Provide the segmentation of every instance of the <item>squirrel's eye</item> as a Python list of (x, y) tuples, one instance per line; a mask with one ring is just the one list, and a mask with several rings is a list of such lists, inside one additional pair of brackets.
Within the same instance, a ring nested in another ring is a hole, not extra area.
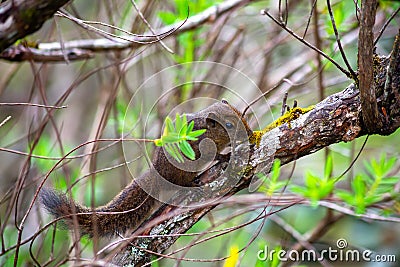
[(229, 122), (226, 123), (226, 128), (228, 129), (232, 129), (233, 128), (233, 124)]

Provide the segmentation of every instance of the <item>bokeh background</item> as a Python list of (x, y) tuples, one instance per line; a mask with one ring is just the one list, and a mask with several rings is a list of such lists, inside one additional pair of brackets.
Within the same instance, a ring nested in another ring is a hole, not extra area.
[[(10, 120), (0, 127), (0, 181), (1, 265), (12, 266), (18, 249), (17, 266), (28, 266), (40, 264), (44, 266), (73, 265), (75, 257), (92, 258), (96, 249), (88, 238), (82, 238), (77, 249), (73, 249), (73, 239), (68, 231), (45, 226), (51, 219), (35, 200), (32, 211), (27, 212), (39, 185), (54, 165), (71, 150), (90, 140), (98, 138), (119, 138), (126, 133), (132, 138), (158, 138), (164, 119), (178, 105), (181, 112), (194, 112), (210, 104), (209, 99), (226, 99), (241, 110), (251, 101), (267, 91), (265, 97), (253, 105), (249, 121), (253, 129), (259, 129), (279, 117), (284, 96), (288, 91), (287, 103), (291, 106), (295, 99), (302, 108), (317, 103), (326, 96), (342, 90), (352, 82), (327, 60), (319, 58), (315, 52), (294, 38), (260, 11), (266, 8), (278, 18), (280, 9), (278, 1), (251, 1), (220, 16), (211, 18), (191, 31), (170, 36), (162, 40), (174, 53), (170, 53), (159, 42), (122, 50), (96, 51), (93, 59), (70, 62), (14, 62), (0, 61), (0, 122), (11, 115)], [(155, 266), (223, 266), (223, 259), (236, 249), (245, 249), (240, 253), (238, 264), (242, 266), (269, 266), (257, 259), (257, 252), (266, 246), (289, 248), (297, 242), (290, 231), (305, 235), (312, 232), (331, 211), (322, 206), (296, 205), (252, 222), (258, 215), (283, 208), (268, 205), (265, 211), (262, 203), (221, 205), (195, 225), (190, 231), (199, 235), (181, 237), (169, 251), (185, 248), (172, 256), (187, 258), (181, 261), (168, 259), (155, 262)], [(154, 145), (130, 142), (125, 144), (110, 141), (84, 145), (75, 151), (50, 174), (44, 185), (64, 191), (71, 187), (74, 199), (88, 206), (94, 197), (96, 205), (105, 204), (136, 176), (148, 168), (146, 155), (150, 156)], [(92, 24), (97, 30), (91, 31), (82, 27), (90, 21), (102, 22), (139, 34), (150, 32), (130, 1), (113, 0), (96, 2), (75, 0), (60, 11), (87, 22), (80, 25), (65, 17), (57, 16), (50, 20), (36, 33), (26, 38), (27, 42), (44, 43), (103, 38), (99, 30), (118, 35), (123, 32), (98, 24)], [(346, 239), (350, 248), (371, 250), (378, 254), (392, 254), (397, 256), (397, 263), (333, 262), (332, 266), (400, 266), (400, 228), (398, 223), (346, 215), (330, 227), (312, 245), (317, 249), (336, 248), (336, 241), (341, 238)], [(282, 5), (282, 15), (288, 27), (311, 43), (317, 44), (316, 31), (319, 37), (319, 48), (344, 67), (343, 60), (338, 50), (326, 3), (319, 0), (313, 10), (313, 1), (289, 1), (288, 6)], [(307, 171), (323, 177), (327, 154), (331, 155), (333, 164), (332, 176), (338, 176), (350, 166), (361, 149), (366, 137), (362, 137), (348, 143), (339, 143), (282, 167), (280, 178), (302, 186)], [(156, 29), (185, 19), (203, 11), (223, 1), (175, 1), (138, 1), (137, 4), (146, 20)], [(348, 189), (352, 179), (361, 173), (368, 173), (364, 163), (381, 157), (398, 159), (400, 152), (400, 132), (387, 136), (370, 136), (362, 152), (337, 187)], [(346, 55), (354, 70), (357, 65), (358, 22), (354, 0), (331, 2)], [(386, 28), (376, 46), (377, 53), (388, 56), (400, 24), (400, 18), (397, 14)], [(376, 35), (400, 4), (395, 1), (379, 1), (375, 30)], [(400, 177), (400, 162), (396, 161), (390, 170), (389, 176)], [(399, 204), (393, 201), (388, 217), (398, 218)], [(386, 207), (376, 207), (373, 212), (383, 214)], [(320, 266), (322, 263), (302, 262), (306, 266)], [(110, 240), (100, 240), (99, 249), (108, 244)], [(22, 103), (31, 103), (57, 107), (39, 107)], [(16, 229), (24, 219), (23, 228)], [(246, 189), (240, 195), (250, 194)], [(276, 194), (290, 193), (282, 190)]]

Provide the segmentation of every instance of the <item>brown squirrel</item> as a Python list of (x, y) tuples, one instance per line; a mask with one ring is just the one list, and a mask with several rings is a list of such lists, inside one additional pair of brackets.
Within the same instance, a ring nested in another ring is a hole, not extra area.
[[(41, 188), (40, 200), (47, 211), (57, 218), (62, 217), (63, 221), (69, 228), (73, 228), (75, 219), (82, 235), (112, 236), (130, 229), (134, 230), (146, 219), (150, 216), (160, 202), (155, 199), (160, 190), (157, 180), (160, 176), (169, 182), (181, 186), (191, 186), (200, 172), (198, 167), (182, 168), (165, 153), (163, 147), (157, 147), (154, 153), (151, 169), (135, 179), (107, 204), (92, 210), (91, 208), (82, 206), (69, 199), (66, 195), (49, 188)], [(253, 133), (239, 111), (233, 107), (226, 101), (222, 100), (196, 113), (187, 115), (188, 122), (194, 121), (194, 130), (206, 129), (205, 133), (196, 141), (189, 142), (196, 154), (196, 159), (205, 157), (207, 162), (215, 161), (214, 155), (209, 155), (209, 149), (203, 147), (199, 144), (208, 137), (214, 142), (217, 155), (225, 148), (232, 144), (233, 140), (248, 139)], [(190, 164), (190, 160), (185, 160), (185, 165)], [(204, 165), (204, 161), (198, 165)]]

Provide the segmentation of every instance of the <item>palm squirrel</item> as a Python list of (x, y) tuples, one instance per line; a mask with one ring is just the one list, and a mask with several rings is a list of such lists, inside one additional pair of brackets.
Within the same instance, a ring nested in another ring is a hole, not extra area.
[[(181, 186), (191, 186), (200, 172), (197, 168), (182, 168), (165, 153), (163, 147), (156, 147), (150, 169), (134, 180), (107, 204), (93, 209), (76, 203), (65, 195), (50, 188), (41, 188), (40, 201), (48, 212), (57, 218), (62, 218), (63, 222), (70, 228), (74, 228), (74, 219), (77, 224), (82, 235), (88, 235), (92, 237), (96, 235), (103, 237), (108, 236), (113, 236), (119, 233), (123, 234), (126, 230), (138, 228), (141, 223), (150, 216), (159, 202), (156, 197), (160, 188), (157, 184), (157, 180), (160, 176), (169, 182)], [(253, 133), (239, 111), (232, 107), (227, 101), (222, 100), (196, 113), (187, 115), (188, 122), (194, 121), (194, 130), (206, 129), (205, 133), (196, 141), (189, 142), (196, 155), (196, 160), (208, 153), (208, 149), (204, 149), (199, 143), (208, 138), (214, 142), (217, 155), (225, 148), (232, 144), (232, 140), (237, 140), (240, 130), (244, 135), (247, 140)], [(212, 154), (213, 158), (207, 158), (208, 163), (217, 159)], [(190, 160), (186, 159), (184, 165), (191, 164)]]

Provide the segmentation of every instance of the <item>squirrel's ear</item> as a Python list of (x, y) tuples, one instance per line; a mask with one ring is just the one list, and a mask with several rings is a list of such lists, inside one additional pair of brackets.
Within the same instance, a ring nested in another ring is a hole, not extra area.
[(218, 119), (217, 115), (213, 112), (209, 112), (207, 115), (206, 120), (207, 127), (213, 128), (216, 127), (217, 119)]
[(222, 103), (230, 106), (229, 102), (225, 99), (223, 98), (221, 101)]

